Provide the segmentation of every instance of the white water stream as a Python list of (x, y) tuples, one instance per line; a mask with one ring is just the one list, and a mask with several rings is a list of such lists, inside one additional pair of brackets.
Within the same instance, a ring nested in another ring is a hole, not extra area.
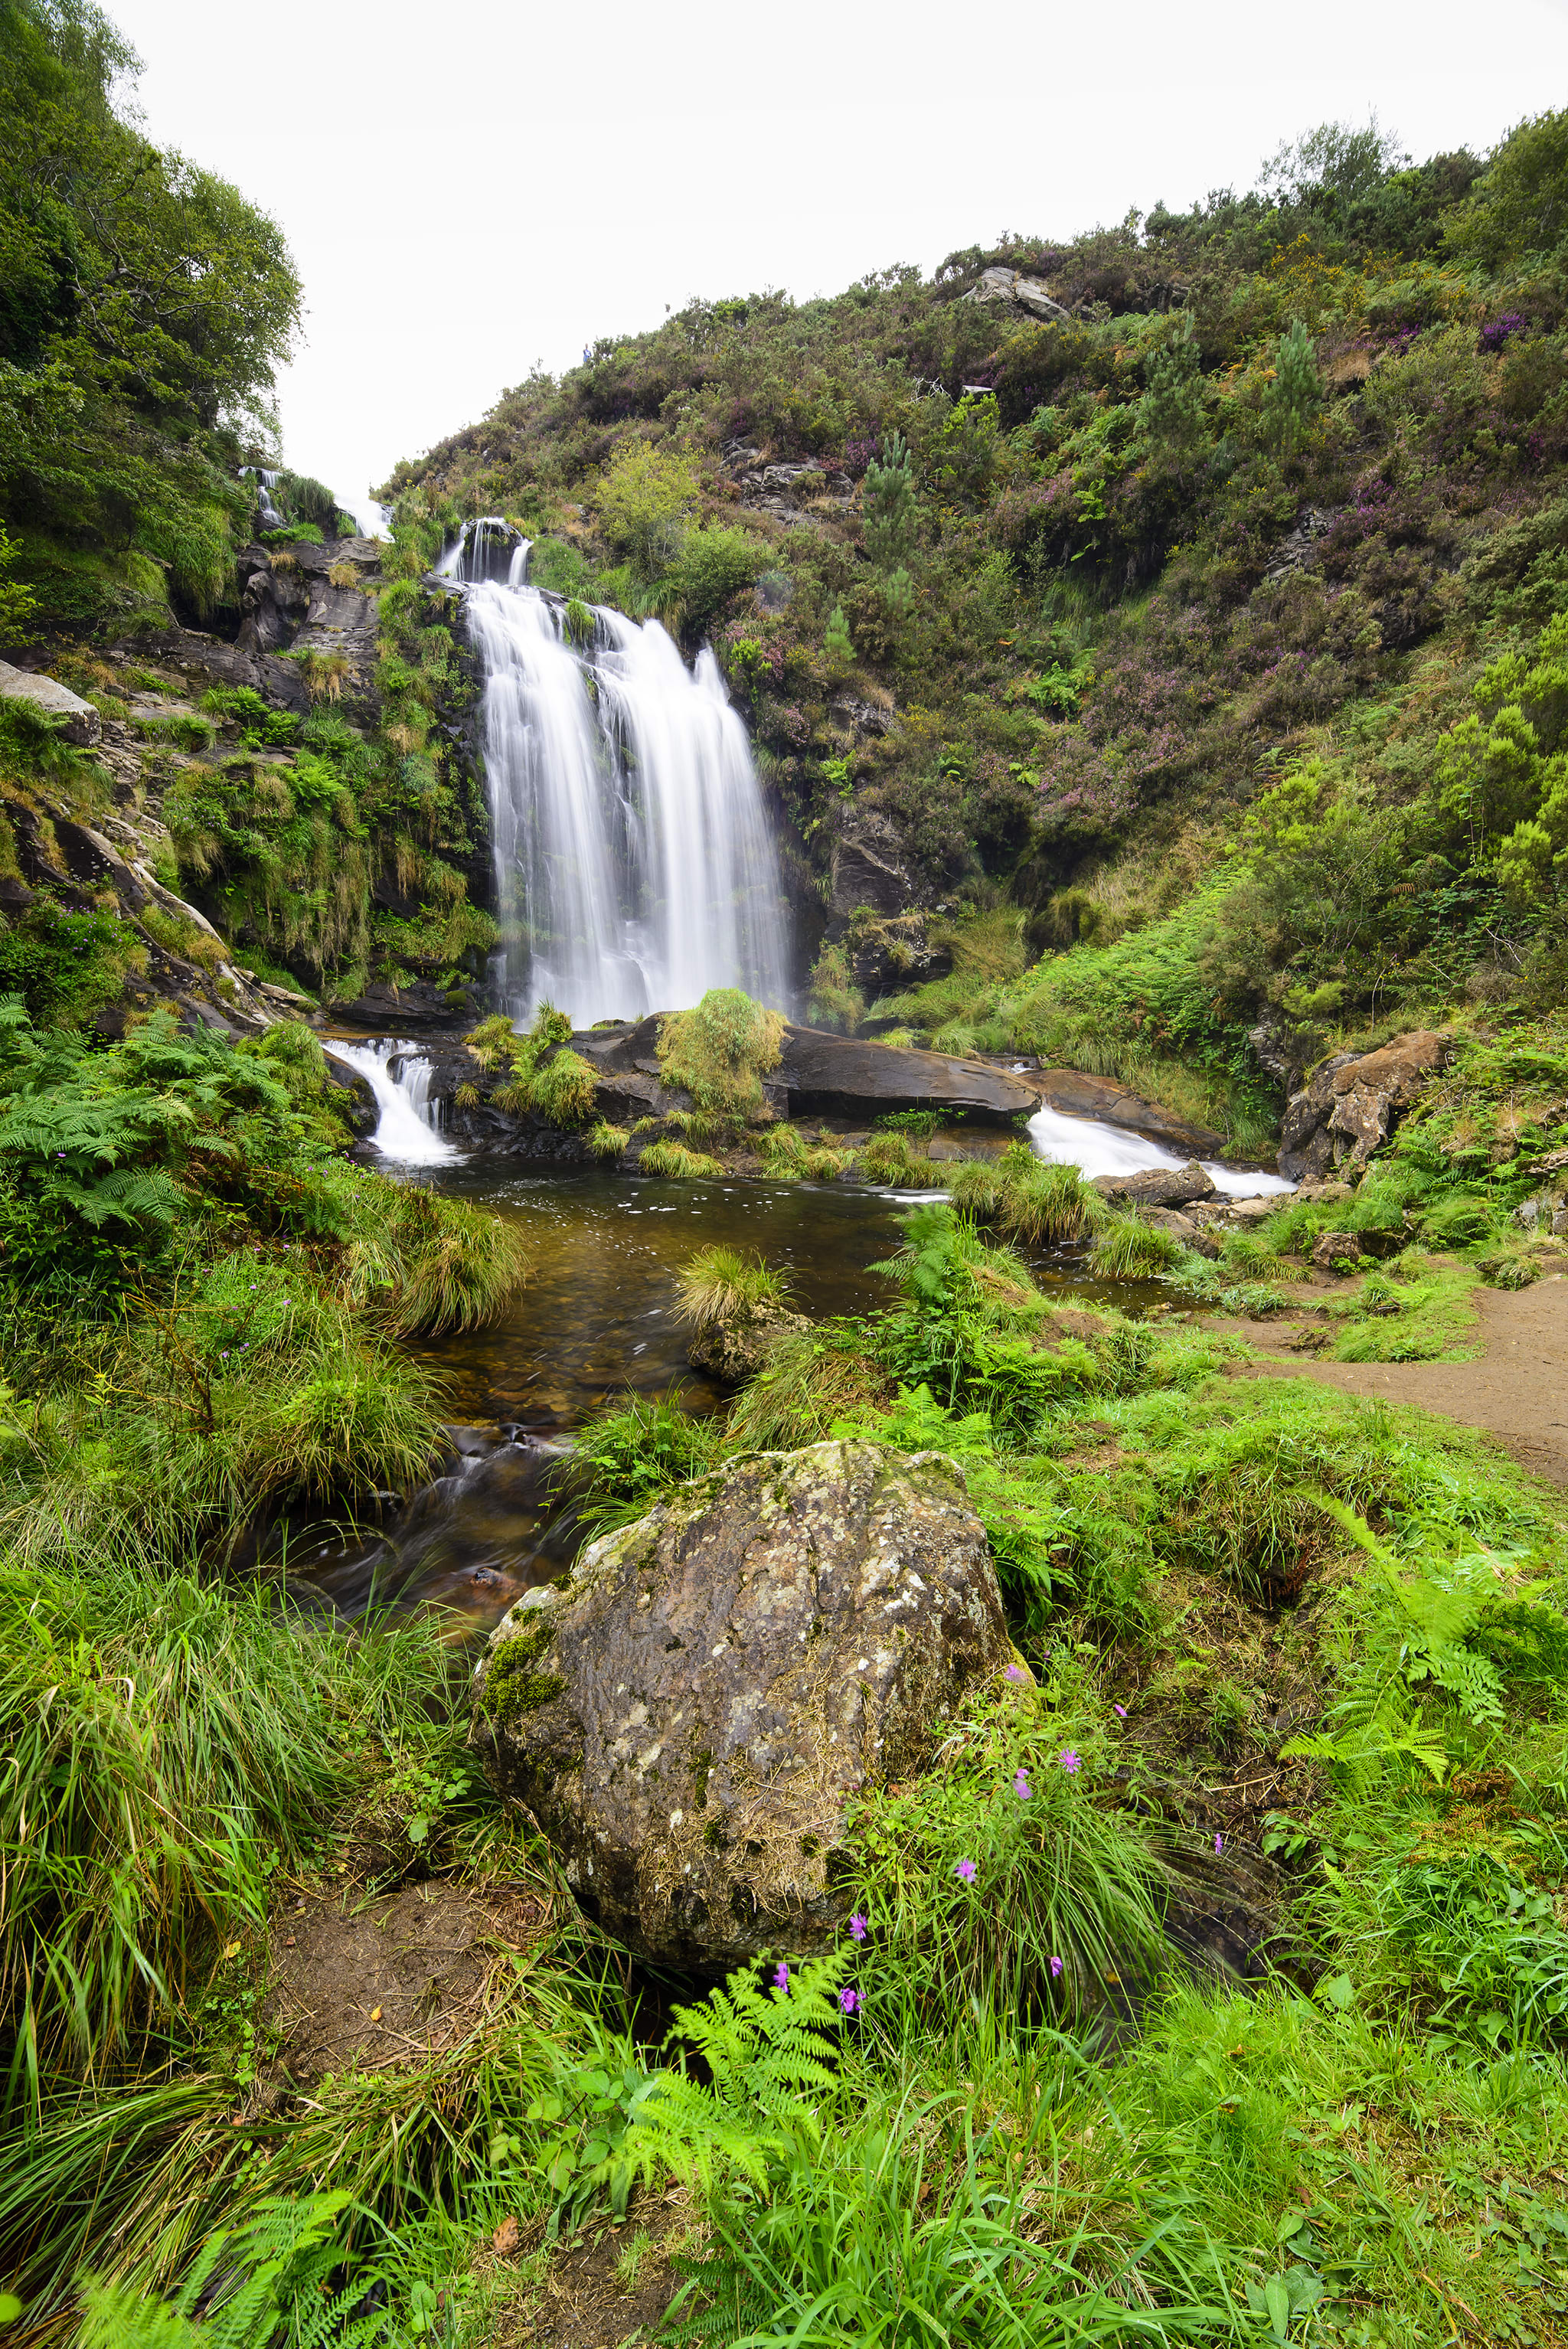
[[(1076, 1164), (1087, 1178), (1158, 1169), (1177, 1169), (1191, 1161), (1130, 1130), (1099, 1122), (1073, 1117), (1044, 1106), (1028, 1123), (1027, 1131), (1036, 1154), (1048, 1162)], [(1295, 1186), (1274, 1174), (1230, 1167), (1218, 1161), (1201, 1162), (1219, 1190), (1233, 1197), (1248, 1197), (1290, 1191)]]
[(371, 1142), (385, 1158), (407, 1165), (431, 1165), (457, 1161), (463, 1155), (438, 1130), (438, 1104), (430, 1101), (431, 1064), (408, 1040), (381, 1040), (357, 1045), (333, 1040), (329, 1048), (334, 1057), (353, 1066), (367, 1080), (381, 1114)]
[(438, 567), (468, 586), (469, 627), (484, 671), (482, 724), (502, 947), (500, 991), (512, 1018), (524, 1021), (547, 999), (569, 1013), (576, 1026), (693, 1006), (708, 988), (732, 985), (777, 1008), (786, 1008), (786, 928), (778, 865), (744, 724), (730, 704), (714, 655), (705, 647), (691, 671), (658, 622), (636, 623), (606, 607), (592, 607), (592, 626), (574, 641), (564, 605), (526, 584), (527, 546), (494, 518), (470, 523)]

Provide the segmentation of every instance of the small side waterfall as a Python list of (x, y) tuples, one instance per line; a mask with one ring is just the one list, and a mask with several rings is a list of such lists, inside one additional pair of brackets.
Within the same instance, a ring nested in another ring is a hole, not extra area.
[(599, 607), (576, 635), (564, 605), (526, 584), (528, 545), (495, 517), (470, 523), (442, 561), (441, 574), (467, 584), (469, 631), (484, 668), (483, 731), (503, 954), (500, 984), (508, 1012), (524, 1019), (549, 999), (580, 1025), (689, 1006), (711, 987), (734, 986), (784, 1009), (788, 956), (779, 871), (745, 728), (730, 705), (716, 659), (706, 647), (690, 671), (664, 627)]
[(329, 1048), (334, 1057), (351, 1065), (366, 1078), (376, 1098), (381, 1115), (372, 1141), (376, 1149), (387, 1158), (404, 1164), (434, 1164), (450, 1162), (462, 1154), (438, 1130), (438, 1104), (431, 1102), (432, 1063), (408, 1040), (381, 1040), (361, 1045), (334, 1041)]

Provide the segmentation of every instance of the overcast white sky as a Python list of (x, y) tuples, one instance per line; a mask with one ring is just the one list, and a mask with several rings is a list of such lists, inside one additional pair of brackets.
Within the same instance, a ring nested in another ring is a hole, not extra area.
[(806, 0), (790, 9), (670, 0), (659, 9), (619, 0), (273, 0), (263, 10), (218, 0), (106, 0), (146, 64), (139, 92), (149, 134), (225, 175), (282, 222), (303, 274), (308, 308), (300, 351), (281, 386), (285, 458), (354, 502), (395, 463), (476, 418), (536, 362), (560, 372), (593, 339), (655, 325), (667, 305), (777, 285), (803, 299), (899, 261), (932, 267), (948, 250), (1012, 231), (1058, 236), (1231, 182), (1243, 189), (1280, 140), (1328, 118), (1364, 120), (1370, 107), (1417, 157), (1466, 143), (1482, 150), (1513, 122), (1568, 97), (1568, 5), (1559, 0), (1325, 0), (1306, 8), (1258, 0), (1137, 0), (1069, 9), (1029, 0), (895, 9), (855, 0)]

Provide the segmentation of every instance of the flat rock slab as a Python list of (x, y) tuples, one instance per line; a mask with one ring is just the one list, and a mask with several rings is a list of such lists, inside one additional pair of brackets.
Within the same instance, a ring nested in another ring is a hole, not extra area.
[(1008, 1661), (1012, 1651), (985, 1537), (954, 1464), (937, 1454), (900, 1454), (869, 1443), (830, 1443), (735, 1462), (583, 1551), (564, 1588), (529, 1591), (503, 1619), (476, 1674), (474, 1739), (499, 1789), (526, 1805), (558, 1854), (579, 1901), (607, 1930), (654, 1959), (688, 1968), (732, 1967), (769, 1946), (797, 1951), (827, 1940), (848, 1908), (837, 1883), (848, 1806), (864, 1789), (921, 1769), (946, 1713)]
[[(996, 1123), (1008, 1123), (1036, 1107), (1035, 1094), (1015, 1077), (988, 1065), (934, 1052), (900, 1049), (789, 1023), (785, 1028), (779, 1064), (765, 1080), (768, 1095), (790, 1116), (841, 1115), (866, 1119), (901, 1110), (931, 1108)], [(574, 1033), (572, 1044), (607, 1077), (658, 1077), (657, 1040), (662, 1014), (652, 1014), (634, 1024)]]

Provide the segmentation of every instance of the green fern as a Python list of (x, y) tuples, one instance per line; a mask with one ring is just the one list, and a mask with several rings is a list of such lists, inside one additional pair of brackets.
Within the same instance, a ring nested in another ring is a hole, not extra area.
[(787, 1968), (787, 1986), (761, 1987), (753, 1970), (738, 1971), (697, 2005), (673, 2008), (672, 2038), (687, 2044), (709, 2075), (705, 2084), (686, 2068), (662, 2073), (637, 2110), (636, 2130), (641, 2158), (686, 2181), (707, 2184), (717, 2171), (735, 2171), (763, 2186), (770, 2170), (791, 2153), (810, 2152), (820, 2142), (820, 2106), (834, 2095), (838, 2081), (834, 2063), (840, 2021), (838, 1994), (852, 1956), (837, 1954)]
[(211, 2236), (171, 2299), (167, 2301), (129, 2285), (89, 2281), (85, 2289), (78, 2349), (370, 2349), (389, 2338), (386, 2311), (366, 2303), (379, 2297), (379, 2277), (356, 2269), (350, 2282), (342, 2282), (347, 2253), (337, 2227), (351, 2198), (338, 2191), (298, 2199), (275, 2198), (261, 2201), (251, 2220)]
[(1333, 1495), (1317, 1495), (1315, 1504), (1332, 1516), (1373, 1561), (1398, 1613), (1400, 1640), (1399, 1665), (1407, 1683), (1428, 1682), (1451, 1694), (1474, 1726), (1496, 1726), (1504, 1721), (1502, 1678), (1491, 1660), (1465, 1643), (1467, 1635), (1477, 1629), (1497, 1588), (1487, 1560), (1460, 1559), (1442, 1576), (1402, 1570), (1402, 1564), (1357, 1512)]

